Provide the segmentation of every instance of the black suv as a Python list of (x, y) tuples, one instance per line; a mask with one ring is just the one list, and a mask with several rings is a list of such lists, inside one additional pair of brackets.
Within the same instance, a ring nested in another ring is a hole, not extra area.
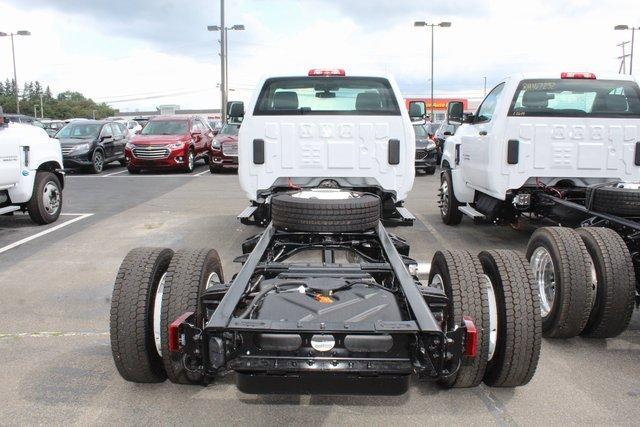
[(86, 120), (74, 120), (65, 126), (56, 134), (56, 138), (60, 141), (65, 167), (76, 167), (87, 168), (94, 173), (100, 173), (103, 169), (105, 164), (115, 161), (119, 161), (121, 165), (125, 165), (124, 147), (128, 141), (126, 128), (122, 123), (106, 121)]
[(429, 130), (426, 125), (420, 124), (414, 124), (416, 154), (415, 155), (415, 167), (416, 171), (422, 171), (428, 175), (433, 175), (436, 171), (438, 152), (436, 145), (430, 138)]

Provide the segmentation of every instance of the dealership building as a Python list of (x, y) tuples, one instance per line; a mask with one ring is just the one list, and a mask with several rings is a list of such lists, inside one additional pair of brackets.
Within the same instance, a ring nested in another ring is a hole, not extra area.
[(448, 103), (454, 101), (458, 101), (463, 103), (463, 108), (465, 113), (471, 113), (476, 111), (482, 99), (454, 98), (433, 98), (433, 104), (434, 118), (432, 121), (430, 117), (431, 111), (431, 97), (409, 97), (404, 99), (408, 108), (410, 102), (415, 101), (421, 101), (425, 103), (427, 116), (430, 122), (442, 122), (446, 120), (446, 115)]

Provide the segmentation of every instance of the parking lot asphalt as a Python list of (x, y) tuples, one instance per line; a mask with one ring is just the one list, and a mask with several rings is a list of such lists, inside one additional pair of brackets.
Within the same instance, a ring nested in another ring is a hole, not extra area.
[[(191, 174), (146, 174), (131, 177), (122, 167), (109, 167), (100, 175), (69, 175), (64, 192), (64, 215), (57, 223), (44, 227), (33, 226), (25, 215), (0, 217), (0, 392), (0, 424), (166, 424), (283, 425), (287, 424), (326, 425), (389, 425), (460, 424), (539, 425), (578, 424), (635, 425), (640, 414), (640, 316), (636, 312), (630, 328), (618, 338), (605, 340), (544, 340), (537, 373), (529, 385), (515, 389), (478, 388), (463, 390), (443, 390), (434, 384), (414, 381), (408, 393), (394, 397), (368, 396), (259, 396), (240, 393), (235, 387), (233, 373), (206, 387), (126, 383), (117, 373), (111, 357), (108, 331), (109, 309), (113, 282), (120, 262), (129, 250), (137, 246), (214, 247), (220, 252), (227, 278), (240, 269), (233, 261), (244, 238), (259, 232), (261, 228), (242, 226), (235, 217), (248, 204), (234, 173), (211, 175), (202, 164)], [(403, 227), (390, 230), (410, 241), (412, 257), (427, 263), (438, 248), (480, 250), (494, 248), (510, 248), (524, 251), (531, 229), (517, 230), (507, 227), (475, 226), (466, 218), (459, 227), (447, 227), (441, 224), (435, 198), (439, 181), (437, 176), (418, 176), (406, 206), (418, 218), (414, 227)], [(62, 227), (28, 240), (37, 234), (64, 223)]]

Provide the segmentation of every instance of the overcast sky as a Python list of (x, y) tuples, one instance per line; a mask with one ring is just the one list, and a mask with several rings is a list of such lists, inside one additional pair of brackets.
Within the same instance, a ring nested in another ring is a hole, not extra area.
[[(544, 1), (468, 0), (413, 1), (407, 0), (227, 0), (227, 24), (245, 24), (246, 31), (229, 33), (230, 99), (248, 100), (260, 75), (277, 73), (304, 74), (313, 67), (341, 67), (349, 73), (388, 72), (395, 75), (405, 96), (426, 94), (429, 80), (430, 38), (428, 29), (412, 27), (415, 20), (434, 22), (452, 21), (451, 28), (435, 28), (435, 96), (482, 96), (484, 75), (490, 87), (505, 75), (521, 71), (586, 71), (609, 73), (618, 71), (620, 50), (617, 44), (630, 38), (630, 32), (613, 31), (614, 24), (640, 25), (640, 8), (637, 0), (548, 0)], [(57, 93), (66, 90), (77, 90), (97, 101), (106, 101), (123, 111), (152, 109), (161, 104), (177, 104), (184, 108), (218, 108), (220, 103), (219, 84), (218, 34), (206, 32), (206, 25), (219, 24), (219, 0), (0, 0), (0, 31), (31, 30), (32, 36), (15, 38), (18, 81), (39, 80)], [(9, 38), (0, 38), (0, 79), (12, 76), (11, 49)], [(639, 58), (635, 69), (640, 72)]]

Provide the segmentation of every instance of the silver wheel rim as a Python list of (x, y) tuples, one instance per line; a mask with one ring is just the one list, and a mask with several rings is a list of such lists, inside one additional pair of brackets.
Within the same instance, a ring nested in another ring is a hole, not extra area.
[(441, 275), (440, 274), (436, 274), (432, 279), (430, 286), (434, 288), (439, 289), (444, 292), (444, 281)]
[(156, 349), (159, 355), (162, 356), (162, 350), (161, 323), (161, 319), (162, 303), (164, 286), (167, 273), (165, 272), (161, 277), (158, 285), (156, 289), (153, 305), (153, 324), (154, 340)]
[(208, 277), (205, 287), (205, 289), (208, 289), (213, 286), (221, 283), (219, 276), (216, 272), (211, 272), (209, 276)]
[(535, 281), (539, 289), (541, 305), (541, 314), (544, 319), (549, 315), (552, 309), (556, 294), (556, 283), (554, 265), (550, 254), (546, 248), (540, 246), (534, 250), (530, 262), (532, 270), (534, 274)]
[(489, 338), (488, 361), (492, 360), (496, 349), (498, 336), (498, 317), (497, 302), (492, 282), (487, 275), (483, 275), (484, 278), (487, 284), (487, 291), (489, 310)]
[(192, 152), (190, 152), (188, 158), (188, 166), (190, 170), (193, 170), (194, 166), (194, 156)]
[[(589, 260), (590, 274), (591, 284), (593, 289), (594, 295), (596, 295), (598, 284), (597, 274), (595, 264), (591, 258), (590, 256)], [(592, 307), (595, 305), (597, 297), (594, 297), (592, 303)]]
[(440, 198), (440, 206), (441, 214), (445, 216), (447, 215), (449, 208), (448, 184), (446, 180), (443, 180), (441, 184), (441, 190), (440, 188), (441, 193)]
[(59, 210), (60, 206), (61, 195), (58, 187), (54, 182), (48, 181), (44, 187), (42, 197), (44, 210), (50, 215), (54, 215)]
[(103, 159), (102, 155), (100, 151), (97, 151), (94, 156), (94, 164), (95, 168), (98, 172), (102, 171), (103, 165)]

